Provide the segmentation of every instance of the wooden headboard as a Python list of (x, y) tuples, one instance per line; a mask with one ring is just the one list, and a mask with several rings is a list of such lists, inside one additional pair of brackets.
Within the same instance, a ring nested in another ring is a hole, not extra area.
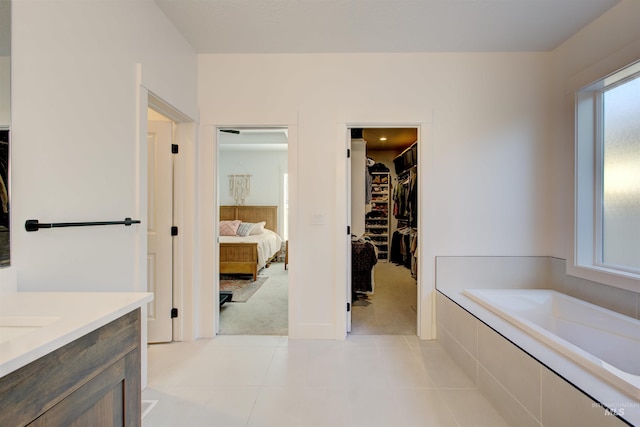
[(278, 223), (277, 206), (220, 206), (220, 220), (233, 220), (238, 219), (244, 222), (256, 223), (262, 221), (266, 221), (265, 228), (278, 233)]

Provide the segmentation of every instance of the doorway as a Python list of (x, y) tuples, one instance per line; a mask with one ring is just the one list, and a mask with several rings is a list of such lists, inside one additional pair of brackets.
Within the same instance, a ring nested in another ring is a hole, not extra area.
[(351, 234), (351, 314), (350, 334), (416, 335), (418, 331), (418, 261), (417, 257), (418, 229), (418, 128), (350, 128), (351, 166), (350, 180)]
[[(145, 88), (140, 86), (140, 100), (139, 111), (140, 127), (140, 143), (138, 156), (140, 160), (139, 177), (139, 209), (148, 229), (153, 229), (162, 240), (162, 252), (166, 263), (161, 263), (166, 270), (162, 274), (153, 269), (149, 249), (149, 233), (141, 233), (140, 250), (141, 264), (138, 272), (143, 290), (154, 292), (154, 301), (146, 307), (146, 313), (148, 329), (145, 333), (149, 342), (163, 342), (193, 339), (196, 335), (194, 320), (195, 312), (193, 304), (189, 297), (194, 279), (192, 267), (195, 261), (194, 249), (195, 223), (190, 219), (194, 216), (195, 201), (193, 189), (195, 185), (195, 155), (194, 151), (197, 127), (193, 120)], [(161, 148), (152, 148), (149, 140), (161, 136)], [(158, 223), (157, 210), (161, 211), (162, 222)], [(162, 132), (154, 128), (158, 121)], [(157, 334), (153, 329), (157, 327), (163, 332)], [(155, 162), (163, 164), (159, 170)], [(161, 281), (157, 280), (159, 273), (163, 276)], [(153, 182), (149, 179), (154, 173)], [(153, 263), (160, 264), (156, 258)]]
[(289, 286), (288, 257), (288, 160), (288, 127), (222, 127), (217, 129), (217, 181), (218, 185), (216, 210), (218, 214), (218, 269), (217, 286), (220, 302), (217, 310), (219, 335), (288, 335), (289, 310), (288, 305)]
[(169, 342), (173, 341), (172, 324), (174, 260), (173, 255), (174, 193), (174, 166), (173, 162), (174, 148), (174, 121), (149, 107), (147, 114), (147, 214), (147, 291), (154, 293), (154, 300), (148, 304), (148, 343)]

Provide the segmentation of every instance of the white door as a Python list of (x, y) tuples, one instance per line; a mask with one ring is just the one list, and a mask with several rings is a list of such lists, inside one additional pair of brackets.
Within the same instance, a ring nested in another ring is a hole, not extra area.
[(172, 266), (173, 260), (171, 228), (173, 220), (173, 162), (171, 150), (172, 138), (172, 121), (148, 121), (148, 254), (147, 265), (148, 273), (148, 292), (154, 292), (154, 300), (148, 305), (148, 342), (172, 342), (172, 321), (171, 312), (173, 301), (173, 270)]

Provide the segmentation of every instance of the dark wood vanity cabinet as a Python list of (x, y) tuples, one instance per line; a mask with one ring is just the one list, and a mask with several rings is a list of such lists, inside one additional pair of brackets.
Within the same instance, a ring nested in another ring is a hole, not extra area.
[(0, 426), (89, 426), (93, 427), (110, 426), (141, 426), (140, 337), (141, 320), (139, 308), (15, 371), (0, 379)]

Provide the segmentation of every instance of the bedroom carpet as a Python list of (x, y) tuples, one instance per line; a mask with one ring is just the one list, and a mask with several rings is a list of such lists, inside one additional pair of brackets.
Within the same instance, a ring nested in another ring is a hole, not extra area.
[(264, 276), (258, 276), (256, 280), (248, 279), (237, 279), (225, 278), (220, 280), (220, 290), (225, 291), (232, 291), (233, 294), (231, 302), (247, 302), (251, 296), (253, 296), (263, 284), (267, 281), (268, 277)]
[(225, 303), (220, 309), (220, 326), (219, 333), (225, 335), (279, 335), (284, 336), (288, 335), (288, 273), (284, 268), (284, 263), (277, 262), (272, 264), (269, 268), (260, 271), (258, 278), (269, 278), (246, 303)]

